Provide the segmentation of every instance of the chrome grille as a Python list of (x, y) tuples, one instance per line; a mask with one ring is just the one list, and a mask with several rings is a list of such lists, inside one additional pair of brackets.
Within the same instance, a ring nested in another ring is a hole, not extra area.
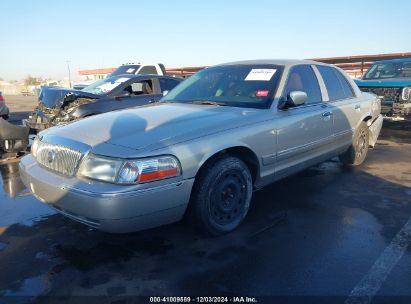
[(68, 176), (73, 176), (79, 164), (83, 154), (79, 151), (75, 150), (59, 145), (52, 144), (45, 142), (40, 141), (37, 148), (36, 157), (37, 162), (43, 166), (49, 169)]

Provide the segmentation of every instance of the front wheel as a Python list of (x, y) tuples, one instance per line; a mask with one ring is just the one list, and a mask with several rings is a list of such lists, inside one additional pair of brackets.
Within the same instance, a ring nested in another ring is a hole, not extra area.
[(238, 227), (248, 212), (252, 196), (252, 178), (249, 170), (245, 163), (239, 159), (234, 157), (223, 157), (202, 169), (196, 179), (190, 204), (191, 212), (189, 213), (196, 225), (204, 232), (211, 235), (220, 235), (231, 231)]
[(369, 147), (369, 129), (366, 123), (362, 122), (355, 132), (354, 134), (352, 143), (348, 150), (338, 156), (340, 160), (344, 165), (353, 166), (357, 166), (361, 165), (364, 161), (367, 155)]

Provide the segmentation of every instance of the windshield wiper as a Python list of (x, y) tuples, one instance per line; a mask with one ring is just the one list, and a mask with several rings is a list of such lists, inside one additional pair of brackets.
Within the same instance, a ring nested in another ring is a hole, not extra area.
[(192, 104), (207, 105), (224, 106), (226, 105), (224, 103), (211, 101), (205, 100), (196, 100), (198, 101), (193, 101), (191, 102)]

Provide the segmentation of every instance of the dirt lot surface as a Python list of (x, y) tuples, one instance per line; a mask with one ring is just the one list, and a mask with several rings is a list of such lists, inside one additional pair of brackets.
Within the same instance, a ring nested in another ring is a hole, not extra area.
[(20, 121), (37, 106), (38, 101), (38, 97), (36, 96), (9, 95), (5, 95), (6, 103), (10, 110), (11, 114), (10, 121), (14, 123)]
[[(345, 169), (336, 159), (304, 171), (255, 193), (249, 215), (238, 230), (220, 238), (206, 238), (183, 222), (147, 231), (123, 235), (115, 235), (99, 232), (59, 215), (33, 197), (21, 182), (18, 171), (18, 160), (0, 164), (0, 215), (0, 303), (25, 303), (31, 301), (44, 303), (149, 303), (149, 296), (192, 296), (191, 303), (202, 302), (194, 296), (229, 296), (232, 303), (235, 296), (255, 297), (261, 303), (411, 303), (411, 215), (411, 124), (407, 122), (385, 122), (378, 145), (370, 152), (364, 165), (356, 169)], [(35, 105), (31, 98), (10, 100), (19, 111), (24, 112)]]

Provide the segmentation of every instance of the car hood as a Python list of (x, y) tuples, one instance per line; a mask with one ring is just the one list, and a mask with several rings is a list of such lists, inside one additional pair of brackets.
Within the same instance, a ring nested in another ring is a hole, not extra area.
[(411, 79), (407, 78), (398, 78), (396, 79), (392, 79), (372, 80), (360, 80), (358, 79), (354, 80), (359, 87), (400, 87), (411, 86)]
[(160, 104), (112, 112), (94, 116), (63, 126), (57, 126), (40, 134), (46, 138), (57, 136), (80, 142), (92, 147), (94, 153), (112, 156), (121, 147), (136, 151), (140, 151), (144, 149), (154, 150), (185, 141), (249, 124), (262, 119), (261, 112), (268, 112), (268, 110), (251, 109), (217, 106), (170, 103)]
[(41, 88), (39, 99), (39, 103), (48, 108), (62, 108), (65, 104), (70, 102), (80, 97), (91, 98), (101, 98), (101, 96), (85, 92), (78, 90), (71, 89), (58, 87), (47, 87), (45, 86)]

